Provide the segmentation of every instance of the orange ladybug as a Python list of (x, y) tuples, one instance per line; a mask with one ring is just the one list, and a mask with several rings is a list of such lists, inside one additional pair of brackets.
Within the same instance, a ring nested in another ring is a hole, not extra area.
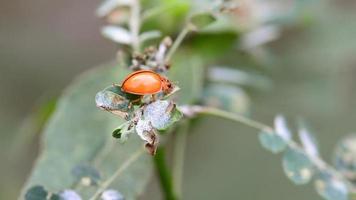
[(149, 70), (140, 70), (132, 73), (127, 76), (122, 83), (122, 87), (121, 87), (124, 92), (137, 95), (149, 95), (158, 93), (162, 91), (166, 94), (167, 94), (172, 91), (172, 83), (167, 79), (163, 77), (159, 74), (153, 71)]

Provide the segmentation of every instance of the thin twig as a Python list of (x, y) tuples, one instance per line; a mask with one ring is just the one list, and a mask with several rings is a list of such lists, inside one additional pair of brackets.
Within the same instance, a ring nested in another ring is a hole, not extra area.
[[(263, 131), (276, 132), (273, 128), (260, 122), (250, 119), (241, 115), (239, 115), (218, 109), (209, 107), (199, 106), (182, 106), (182, 109), (188, 117), (195, 117), (198, 115), (207, 115), (219, 117), (243, 124), (256, 129)], [(348, 186), (352, 185), (342, 174), (333, 167), (320, 158), (317, 159), (311, 158), (311, 162), (313, 162), (314, 166), (316, 166), (321, 169), (326, 169), (337, 177), (343, 180)], [(306, 154), (307, 154), (304, 149), (299, 144), (294, 141), (288, 141), (287, 144), (290, 147), (294, 148), (298, 148)]]
[(139, 33), (141, 24), (140, 11), (140, 4), (139, 0), (132, 0), (131, 11), (131, 15), (129, 23), (130, 30), (132, 35), (132, 47), (135, 52), (139, 52), (140, 50), (140, 46)]
[(231, 120), (237, 122), (239, 122), (246, 125), (256, 129), (263, 130), (271, 131), (274, 129), (273, 128), (269, 126), (254, 120), (248, 118), (241, 115), (233, 114), (229, 112), (222, 110), (214, 108), (209, 107), (205, 107), (201, 106), (199, 109), (199, 107), (195, 107), (196, 111), (196, 114), (205, 114), (219, 117)]
[(127, 159), (114, 173), (113, 175), (109, 177), (106, 181), (102, 183), (94, 194), (89, 200), (96, 200), (105, 189), (107, 189), (123, 172), (125, 170), (142, 155), (145, 151), (144, 149), (140, 148), (140, 149), (135, 152), (137, 153), (132, 154), (132, 156)]
[(168, 62), (176, 51), (186, 36), (188, 34), (190, 30), (189, 25), (186, 25), (179, 34), (175, 40), (172, 46), (169, 50), (165, 59), (166, 62)]

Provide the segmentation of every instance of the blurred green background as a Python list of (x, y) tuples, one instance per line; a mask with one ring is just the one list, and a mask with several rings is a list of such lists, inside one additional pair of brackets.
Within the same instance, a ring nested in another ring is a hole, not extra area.
[[(115, 45), (101, 36), (99, 30), (102, 23), (93, 13), (101, 1), (47, 1), (41, 0), (33, 1), (15, 0), (0, 2), (0, 87), (1, 91), (0, 106), (0, 153), (1, 157), (0, 182), (0, 199), (15, 199), (30, 170), (39, 149), (39, 132), (33, 137), (18, 137), (32, 127), (23, 125), (38, 106), (58, 96), (68, 83), (81, 72), (113, 58), (115, 51)], [(269, 45), (276, 61), (266, 75), (273, 80), (273, 89), (264, 92), (258, 91), (251, 91), (251, 117), (270, 124), (277, 113), (285, 113), (291, 122), (299, 116), (304, 116), (317, 134), (321, 148), (322, 156), (329, 162), (336, 142), (343, 136), (356, 130), (355, 124), (356, 116), (356, 12), (356, 2), (351, 0), (330, 0), (316, 2), (312, 5), (313, 19), (307, 27), (286, 29), (281, 38)], [(313, 199), (320, 199), (310, 185), (300, 187), (296, 187), (284, 176), (280, 161), (280, 155), (275, 156), (263, 150), (259, 144), (255, 131), (241, 125), (213, 118), (207, 117), (197, 123), (189, 137), (184, 178), (184, 199)], [(148, 199), (157, 198), (157, 185), (147, 188)]]

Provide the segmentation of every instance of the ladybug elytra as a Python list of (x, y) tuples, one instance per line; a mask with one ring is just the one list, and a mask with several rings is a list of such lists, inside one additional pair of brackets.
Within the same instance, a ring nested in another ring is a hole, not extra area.
[(149, 95), (158, 93), (162, 91), (163, 92), (167, 94), (168, 93), (172, 90), (172, 85), (170, 81), (159, 74), (153, 71), (149, 70), (140, 70), (132, 73), (127, 76), (122, 83), (122, 90), (127, 93), (139, 95)]

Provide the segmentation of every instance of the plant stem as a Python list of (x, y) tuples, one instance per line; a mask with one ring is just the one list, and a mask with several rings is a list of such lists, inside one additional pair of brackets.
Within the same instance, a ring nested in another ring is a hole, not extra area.
[(159, 147), (157, 150), (156, 154), (153, 158), (156, 170), (157, 171), (161, 186), (162, 189), (164, 193), (165, 197), (166, 200), (173, 200), (177, 199), (175, 194), (174, 192), (172, 178), (171, 174), (166, 164), (165, 155), (165, 148), (163, 147)]
[(185, 152), (187, 135), (189, 131), (189, 121), (186, 121), (182, 123), (182, 124), (179, 128), (178, 132), (175, 133), (175, 137), (173, 161), (173, 182), (174, 190), (176, 194), (178, 199), (182, 199), (182, 184), (183, 180), (184, 162), (184, 156)]
[(130, 31), (131, 29), (132, 39), (132, 47), (135, 52), (139, 52), (140, 50), (140, 46), (139, 33), (141, 24), (140, 19), (140, 4), (139, 0), (132, 0), (131, 11), (131, 15), (129, 23)]
[(122, 174), (125, 169), (126, 169), (141, 156), (145, 152), (144, 149), (140, 148), (140, 149), (135, 152), (137, 153), (132, 154), (132, 156), (127, 159), (114, 173), (113, 175), (109, 177), (106, 181), (101, 184), (98, 189), (94, 194), (89, 200), (96, 200), (103, 191), (109, 187), (116, 178)]
[[(273, 128), (269, 126), (259, 122), (245, 117), (241, 115), (234, 114), (229, 112), (214, 108), (201, 106), (180, 106), (182, 107), (181, 111), (185, 111), (185, 115), (194, 117), (198, 115), (209, 115), (219, 117), (243, 124), (256, 129), (266, 131), (272, 132), (276, 132)], [(331, 166), (326, 162), (320, 158), (317, 159), (313, 158), (311, 160), (315, 166), (329, 170), (331, 173), (340, 178), (348, 185), (352, 185), (342, 174), (333, 167)], [(289, 147), (298, 148), (302, 151), (306, 152), (305, 151), (297, 142), (290, 140), (292, 141), (287, 141), (287, 143)]]
[(238, 122), (246, 125), (259, 130), (268, 130), (273, 131), (273, 128), (269, 126), (254, 120), (248, 118), (241, 115), (233, 114), (229, 112), (214, 108), (206, 107), (200, 107), (200, 109), (195, 113), (198, 114), (205, 114), (219, 117), (231, 120), (232, 121)]
[(184, 39), (187, 34), (188, 34), (190, 30), (189, 25), (186, 25), (178, 35), (174, 42), (172, 46), (169, 50), (165, 59), (166, 62), (168, 62), (176, 51)]

